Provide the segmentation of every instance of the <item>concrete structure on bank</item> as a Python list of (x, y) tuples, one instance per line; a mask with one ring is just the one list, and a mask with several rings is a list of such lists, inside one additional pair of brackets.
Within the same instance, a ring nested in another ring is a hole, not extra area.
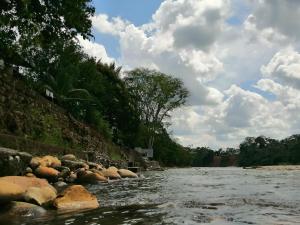
[(136, 147), (135, 150), (136, 151), (141, 154), (141, 156), (145, 158), (152, 159), (153, 157), (153, 149), (151, 148), (147, 149), (139, 148), (141, 147)]

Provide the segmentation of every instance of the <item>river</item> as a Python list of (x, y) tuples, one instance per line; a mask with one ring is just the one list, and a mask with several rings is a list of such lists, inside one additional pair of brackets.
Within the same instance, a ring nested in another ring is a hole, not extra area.
[(120, 224), (124, 225), (185, 224), (191, 225), (196, 224), (224, 225), (229, 224), (260, 224), (264, 225), (285, 224), (300, 224), (300, 171), (280, 171), (246, 170), (239, 168), (188, 168), (186, 169), (171, 169), (161, 172), (147, 172), (143, 173), (144, 178), (133, 180), (124, 180), (107, 184), (93, 185), (86, 186), (92, 193), (96, 194), (100, 202), (101, 208), (89, 211), (72, 213), (58, 213), (51, 210), (46, 216), (35, 218), (30, 217), (24, 218), (11, 218), (10, 225), (18, 224), (27, 225), (32, 224), (55, 225), (109, 225)]

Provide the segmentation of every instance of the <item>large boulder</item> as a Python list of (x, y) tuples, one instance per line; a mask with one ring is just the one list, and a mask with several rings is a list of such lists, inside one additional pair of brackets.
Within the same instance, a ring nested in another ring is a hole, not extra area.
[(33, 168), (35, 168), (39, 166), (49, 167), (53, 167), (53, 168), (61, 166), (61, 162), (58, 158), (53, 156), (47, 155), (48, 156), (38, 157), (33, 157), (30, 162), (30, 166)]
[(15, 184), (20, 186), (24, 189), (26, 190), (31, 187), (45, 187), (49, 185), (48, 181), (44, 179), (34, 178), (30, 177), (14, 176), (7, 176), (5, 177), (0, 177), (0, 182), (6, 181), (7, 182)]
[(118, 172), (122, 178), (138, 178), (138, 175), (135, 173), (129, 170), (125, 169), (119, 169)]
[(24, 193), (24, 189), (20, 186), (16, 184), (5, 181), (0, 181), (0, 203), (3, 203), (18, 200), (22, 199)]
[(32, 157), (33, 156), (25, 152), (20, 152), (12, 149), (4, 148), (0, 147), (0, 176), (7, 176), (20, 175), (24, 172)]
[(39, 206), (32, 204), (24, 202), (20, 202), (14, 201), (0, 207), (0, 218), (1, 224), (10, 224), (13, 218), (27, 216), (25, 217), (31, 216), (29, 217), (41, 216), (47, 213), (47, 211), (43, 208)]
[(6, 177), (1, 177), (0, 180), (1, 198), (4, 201), (23, 200), (37, 204), (41, 205), (45, 205), (52, 201), (56, 198), (56, 191), (53, 186), (48, 183), (47, 180), (36, 178), (16, 176), (8, 176)]
[(99, 207), (99, 204), (96, 197), (86, 190), (83, 186), (79, 185), (74, 185), (65, 189), (60, 196), (58, 196), (56, 200), (54, 202), (54, 206), (58, 209), (69, 210), (90, 209), (94, 209)]
[(41, 206), (45, 206), (49, 205), (56, 199), (57, 195), (56, 189), (53, 187), (49, 185), (50, 186), (42, 187), (43, 188), (37, 187), (32, 187), (28, 188), (24, 194), (24, 199), (26, 202), (30, 202)]

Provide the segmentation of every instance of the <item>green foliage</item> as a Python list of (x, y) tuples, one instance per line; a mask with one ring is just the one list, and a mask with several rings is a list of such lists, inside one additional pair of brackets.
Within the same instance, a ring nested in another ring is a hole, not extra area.
[(91, 0), (45, 0), (41, 1), (37, 0), (11, 0), (9, 1), (2, 1), (0, 5), (1, 14), (0, 27), (0, 57), (5, 59), (6, 63), (14, 64), (18, 66), (23, 66), (35, 73), (36, 78), (43, 77), (56, 59), (60, 56), (60, 52), (75, 41), (72, 40), (78, 35), (88, 38), (91, 34), (91, 22), (90, 18), (94, 13), (94, 9), (90, 4)]
[(165, 129), (161, 134), (156, 136), (156, 140), (154, 143), (154, 158), (161, 162), (163, 165), (168, 166), (190, 166), (191, 164), (191, 155), (188, 150), (170, 138), (169, 134), (168, 134)]
[(191, 150), (192, 158), (193, 158), (192, 163), (191, 165), (194, 167), (204, 167), (211, 166), (213, 161), (214, 155), (214, 151), (209, 148), (203, 147), (198, 147), (198, 148)]
[(291, 164), (300, 164), (300, 135), (294, 135), (280, 141), (273, 139), (267, 138), (263, 136), (260, 136), (256, 138), (252, 137), (247, 137), (240, 145), (240, 149), (239, 162), (240, 166), (251, 166), (268, 165)]
[(139, 68), (128, 72), (125, 78), (125, 82), (132, 98), (136, 101), (135, 110), (138, 112), (140, 120), (148, 130), (149, 135), (149, 148), (152, 148), (155, 134), (162, 132), (164, 125), (163, 123), (166, 118), (170, 117), (169, 113), (180, 106), (184, 105), (189, 94), (187, 90), (183, 85), (182, 81), (169, 75), (167, 75), (155, 70), (151, 70), (143, 68)]

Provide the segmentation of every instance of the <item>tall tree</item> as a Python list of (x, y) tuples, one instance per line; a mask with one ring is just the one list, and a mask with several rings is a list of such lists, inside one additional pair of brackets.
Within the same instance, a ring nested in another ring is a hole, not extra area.
[(129, 91), (136, 101), (137, 103), (137, 110), (139, 113), (140, 119), (144, 125), (147, 129), (149, 136), (148, 148), (152, 148), (153, 146), (154, 138), (156, 133), (163, 127), (163, 120), (170, 116), (170, 112), (177, 108), (181, 106), (185, 103), (188, 96), (188, 91), (183, 85), (182, 81), (178, 79), (155, 70), (151, 70), (143, 68), (139, 68), (128, 72), (125, 78), (125, 82), (127, 86)]
[(31, 69), (31, 72), (35, 72), (37, 77), (42, 76), (47, 74), (47, 70), (58, 57), (61, 50), (73, 43), (74, 39), (78, 34), (86, 38), (91, 37), (91, 22), (90, 18), (94, 13), (94, 7), (90, 5), (91, 0), (2, 0), (0, 6), (0, 58), (3, 58), (7, 63), (19, 66), (24, 66)]

